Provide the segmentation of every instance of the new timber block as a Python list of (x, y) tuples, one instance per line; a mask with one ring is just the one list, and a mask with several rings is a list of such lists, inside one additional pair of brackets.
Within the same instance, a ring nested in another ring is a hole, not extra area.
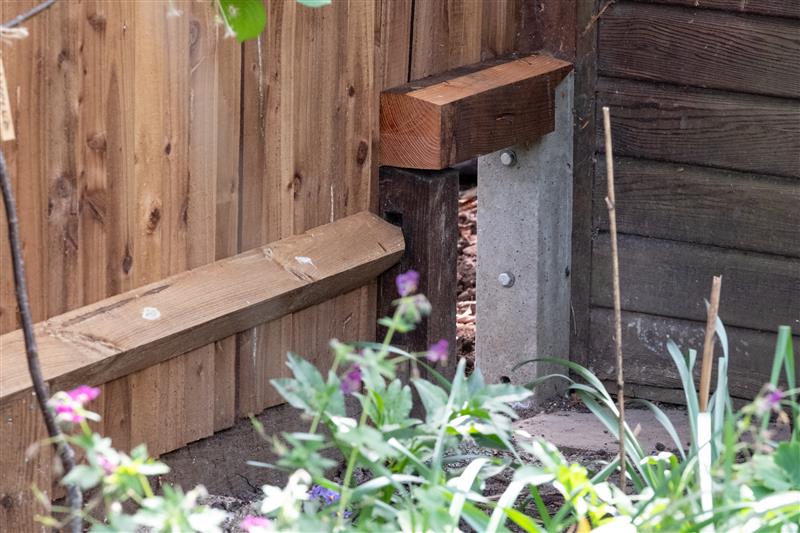
[[(226, 259), (197, 268), (49, 319), (35, 325), (43, 375), (52, 390), (66, 389), (80, 384), (99, 385), (143, 369), (244, 330), (316, 304), (369, 283), (399, 260), (404, 248), (402, 231), (373, 214), (362, 212)], [(27, 368), (21, 329), (0, 336), (0, 407), (30, 395), (32, 388)]]
[[(569, 358), (571, 232), (573, 137), (572, 103), (573, 99), (573, 75), (569, 74), (555, 90), (555, 130), (533, 142), (522, 144), (478, 158), (478, 234), (476, 362), (488, 382), (508, 382), (526, 384), (543, 375), (555, 372), (564, 373), (568, 369), (539, 361), (515, 368), (520, 362), (536, 358)], [(547, 399), (563, 387), (563, 382), (551, 380), (536, 387), (534, 401), (539, 402)]]
[(516, 144), (528, 142), (554, 130), (554, 89), (572, 69), (571, 64), (548, 56), (533, 55), (528, 57), (498, 59), (456, 69), (382, 92), (380, 102), (380, 165), (421, 169), (439, 169)]
[(413, 269), (420, 273), (419, 292), (426, 295), (432, 305), (433, 313), (413, 331), (396, 337), (395, 343), (411, 352), (420, 352), (441, 339), (447, 340), (450, 345), (447, 362), (436, 364), (437, 371), (448, 377), (452, 377), (457, 362), (455, 354), (456, 328), (458, 209), (459, 172), (452, 169), (437, 171), (412, 170), (381, 166), (379, 177), (379, 197), (380, 213), (383, 218), (401, 227), (406, 245), (405, 252), (400, 262), (381, 276), (379, 283), (379, 316), (391, 316), (394, 310), (392, 303), (398, 296), (395, 279), (398, 274)]

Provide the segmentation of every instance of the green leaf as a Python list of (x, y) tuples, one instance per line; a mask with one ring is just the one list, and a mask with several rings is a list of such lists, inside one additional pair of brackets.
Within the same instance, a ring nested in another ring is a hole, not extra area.
[(331, 4), (331, 0), (297, 0), (298, 3), (307, 7), (316, 8), (326, 6)]
[(777, 465), (782, 468), (786, 475), (793, 485), (793, 489), (800, 489), (800, 442), (782, 442), (777, 448), (774, 454), (774, 460)]
[(227, 26), (235, 34), (238, 41), (242, 42), (249, 39), (257, 38), (265, 28), (266, 24), (266, 12), (263, 0), (219, 0), (220, 13)]
[(102, 473), (100, 469), (91, 467), (87, 465), (77, 465), (62, 479), (61, 484), (67, 486), (76, 486), (82, 490), (86, 490), (94, 487), (98, 485), (102, 478)]
[(438, 418), (437, 414), (444, 408), (448, 400), (448, 394), (441, 388), (428, 381), (420, 379), (414, 379), (413, 383), (420, 397), (426, 412), (426, 417), (429, 423)]

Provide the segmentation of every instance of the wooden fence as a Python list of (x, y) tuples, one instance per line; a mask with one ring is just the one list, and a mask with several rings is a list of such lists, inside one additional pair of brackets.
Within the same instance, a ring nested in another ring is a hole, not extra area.
[[(530, 51), (546, 46), (557, 51), (574, 50), (574, 4), (556, 2), (544, 13), (523, 0), (336, 0), (332, 7), (313, 11), (288, 0), (269, 0), (267, 29), (259, 40), (240, 45), (225, 36), (209, 2), (182, 0), (159, 2), (86, 0), (59, 2), (29, 23), (30, 38), (2, 43), (2, 56), (8, 82), (17, 140), (2, 143), (18, 198), (34, 320), (42, 321), (146, 285), (376, 207), (379, 91), (431, 74), (512, 51)], [(367, 280), (366, 285), (311, 307), (205, 345), (183, 355), (101, 379), (103, 394), (94, 406), (104, 416), (99, 428), (121, 449), (145, 441), (154, 455), (169, 451), (232, 425), (236, 418), (278, 403), (267, 379), (285, 374), (285, 353), (291, 349), (323, 365), (328, 361), (328, 338), (372, 338), (375, 326), (376, 284)], [(47, 448), (26, 456), (26, 446), (44, 436), (38, 412), (23, 383), (0, 406), (2, 429), (0, 436), (0, 523), (21, 530), (32, 529), (31, 482), (46, 491), (52, 482)], [(0, 334), (18, 328), (5, 226), (0, 224)], [(11, 0), (0, 3), (0, 20), (6, 20), (38, 3), (34, 0)], [(566, 24), (563, 36), (548, 30)], [(4, 337), (4, 350), (12, 345), (12, 337)]]

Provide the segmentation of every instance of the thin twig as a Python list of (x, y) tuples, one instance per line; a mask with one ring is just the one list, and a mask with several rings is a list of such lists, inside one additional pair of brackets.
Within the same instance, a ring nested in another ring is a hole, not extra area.
[(6, 23), (2, 24), (0, 27), (6, 29), (15, 28), (34, 16), (49, 8), (54, 4), (56, 0), (47, 0), (39, 4), (28, 11), (17, 16)]
[[(39, 361), (37, 344), (34, 333), (26, 280), (16, 204), (2, 151), (0, 149), (0, 183), (8, 226), (8, 236), (11, 253), (16, 297), (25, 344), (28, 368), (39, 407), (44, 419), (46, 428), (54, 447), (62, 462), (65, 476), (75, 467), (75, 454), (65, 439), (56, 421), (52, 408), (48, 405), (49, 393), (47, 385), (43, 378)], [(72, 513), (69, 521), (71, 532), (80, 533), (82, 529), (82, 520), (80, 516), (82, 505), (82, 493), (77, 486), (69, 484), (67, 498)]]
[(603, 107), (604, 130), (605, 136), (605, 150), (607, 173), (607, 193), (606, 202), (609, 216), (612, 259), (613, 293), (614, 303), (616, 364), (617, 368), (617, 397), (619, 416), (619, 431), (620, 485), (621, 490), (626, 490), (625, 439), (624, 384), (622, 345), (621, 306), (621, 297), (619, 275), (619, 265), (617, 239), (616, 208), (614, 184), (613, 154), (609, 107)]
[(707, 312), (707, 322), (706, 326), (701, 370), (699, 406), (701, 412), (707, 412), (710, 388), (711, 376), (713, 365), (713, 354), (715, 339), (716, 324), (719, 306), (721, 287), (721, 276), (714, 276), (712, 283), (712, 287), (711, 296)]

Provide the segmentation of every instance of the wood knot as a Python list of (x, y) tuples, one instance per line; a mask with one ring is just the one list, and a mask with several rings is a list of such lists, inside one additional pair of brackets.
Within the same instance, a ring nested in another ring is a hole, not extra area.
[(69, 61), (69, 53), (67, 49), (62, 49), (59, 53), (57, 57), (57, 64), (59, 68), (62, 67), (63, 63)]
[(167, 143), (164, 148), (164, 152), (167, 156), (170, 155), (172, 147), (171, 144), (171, 142), (167, 142)]
[(160, 222), (161, 217), (161, 213), (160, 208), (156, 206), (152, 208), (149, 214), (147, 219), (146, 230), (148, 234), (152, 234), (157, 228)]
[(104, 32), (106, 25), (106, 20), (105, 16), (95, 12), (96, 13), (91, 13), (87, 16), (87, 20), (89, 24), (95, 31), (100, 32)]
[(129, 243), (126, 243), (124, 254), (122, 262), (122, 267), (123, 273), (127, 275), (130, 271), (133, 263), (133, 259), (131, 255)]
[(302, 186), (302, 182), (303, 178), (301, 174), (297, 172), (295, 172), (291, 181), (286, 188), (292, 190), (292, 194), (295, 201), (298, 197)]
[(357, 149), (356, 156), (356, 161), (359, 166), (363, 166), (366, 160), (368, 153), (368, 144), (362, 140), (359, 144)]
[(200, 33), (200, 23), (196, 20), (192, 20), (189, 25), (189, 44), (190, 48), (194, 46), (198, 41)]
[(101, 132), (96, 132), (87, 137), (86, 143), (88, 147), (92, 150), (96, 152), (105, 152), (107, 145), (106, 137), (105, 133)]
[(8, 510), (12, 509), (14, 505), (14, 501), (12, 497), (10, 495), (6, 494), (1, 497), (0, 499), (0, 504), (4, 509)]
[(349, 85), (347, 90), (348, 94), (348, 96), (353, 97), (355, 96), (356, 92), (356, 91), (354, 87), (355, 86)]

